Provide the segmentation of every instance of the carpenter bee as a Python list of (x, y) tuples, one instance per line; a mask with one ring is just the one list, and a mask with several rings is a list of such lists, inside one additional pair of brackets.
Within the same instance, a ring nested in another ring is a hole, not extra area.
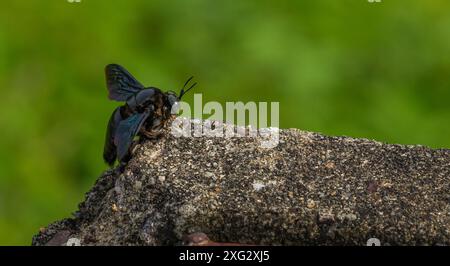
[(145, 87), (132, 76), (126, 69), (119, 65), (115, 64), (106, 65), (105, 73), (109, 99), (121, 102), (125, 102), (125, 104), (116, 108), (112, 114), (107, 127), (106, 137), (103, 155), (104, 161), (112, 167), (117, 159), (122, 164), (129, 160), (132, 147), (136, 136), (144, 136), (148, 138), (154, 138), (158, 136), (160, 131), (173, 116), (172, 111), (172, 107), (181, 100), (182, 96), (194, 87), (196, 82), (186, 90), (184, 90), (193, 77), (189, 78), (186, 82), (178, 95), (172, 91), (163, 92), (159, 89), (154, 87)]

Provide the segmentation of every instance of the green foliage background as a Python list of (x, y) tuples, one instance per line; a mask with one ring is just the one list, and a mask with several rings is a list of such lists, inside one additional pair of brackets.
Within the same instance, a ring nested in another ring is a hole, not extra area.
[[(195, 0), (189, 1), (137, 1), (84, 0), (80, 3), (34, 0), (20, 1), (6, 0), (0, 9), (0, 131), (0, 245), (28, 244), (40, 227), (71, 214), (100, 173), (107, 168), (101, 157), (107, 119), (117, 103), (107, 100), (103, 69), (107, 63), (119, 63), (125, 66), (144, 84), (177, 91), (189, 75), (194, 75), (199, 84), (195, 92), (202, 92), (204, 101), (280, 101), (281, 128), (293, 127), (327, 134), (370, 138), (392, 143), (421, 144), (437, 148), (450, 148), (450, 13), (450, 2), (445, 0), (384, 0), (380, 3), (370, 3), (365, 0), (243, 1), (236, 0), (222, 1)], [(192, 101), (192, 94), (184, 99)]]

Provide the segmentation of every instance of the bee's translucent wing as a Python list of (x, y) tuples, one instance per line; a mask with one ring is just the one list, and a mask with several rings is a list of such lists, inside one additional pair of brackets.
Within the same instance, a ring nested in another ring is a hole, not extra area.
[(125, 101), (131, 96), (144, 88), (144, 86), (131, 75), (126, 69), (119, 65), (115, 64), (110, 64), (106, 66), (105, 71), (106, 81), (110, 99), (118, 101)]
[(117, 148), (117, 157), (120, 162), (126, 155), (131, 145), (134, 138), (138, 132), (146, 118), (149, 116), (149, 112), (145, 112), (143, 113), (139, 113), (135, 114), (120, 122), (117, 129), (115, 133), (114, 142)]

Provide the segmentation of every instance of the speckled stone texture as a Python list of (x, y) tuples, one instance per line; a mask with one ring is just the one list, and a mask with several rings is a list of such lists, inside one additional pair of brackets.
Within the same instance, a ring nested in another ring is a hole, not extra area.
[(280, 130), (280, 144), (274, 148), (261, 148), (259, 137), (220, 138), (206, 137), (197, 138), (175, 137), (168, 133), (156, 141), (144, 141), (135, 149), (133, 158), (122, 173), (111, 170), (100, 176), (73, 217), (49, 225), (33, 238), (33, 245), (64, 245), (69, 238), (79, 239), (82, 245), (179, 245), (184, 236), (196, 232), (205, 233), (212, 241), (262, 245), (366, 245), (367, 240), (374, 237), (380, 239), (382, 245), (450, 245), (450, 150), (434, 150), (421, 146), (391, 145), (369, 140), (344, 137), (330, 137), (294, 129)]

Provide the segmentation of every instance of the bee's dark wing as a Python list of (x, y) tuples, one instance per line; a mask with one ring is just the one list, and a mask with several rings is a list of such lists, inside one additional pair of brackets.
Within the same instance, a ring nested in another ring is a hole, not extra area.
[(114, 143), (114, 139), (117, 128), (122, 120), (121, 112), (120, 111), (121, 107), (117, 107), (112, 114), (108, 123), (105, 140), (103, 156), (105, 162), (109, 164), (111, 166), (113, 166), (117, 156), (117, 152), (116, 147)]
[(125, 101), (132, 95), (145, 88), (144, 86), (133, 77), (126, 69), (119, 65), (115, 64), (110, 64), (106, 66), (105, 71), (106, 81), (109, 94), (109, 98), (112, 100), (121, 101)]
[(144, 121), (149, 116), (149, 112), (145, 112), (143, 113), (139, 113), (135, 114), (120, 122), (118, 127), (115, 133), (114, 142), (117, 148), (117, 157), (120, 162), (123, 159), (127, 153), (132, 143), (133, 139), (138, 132)]

